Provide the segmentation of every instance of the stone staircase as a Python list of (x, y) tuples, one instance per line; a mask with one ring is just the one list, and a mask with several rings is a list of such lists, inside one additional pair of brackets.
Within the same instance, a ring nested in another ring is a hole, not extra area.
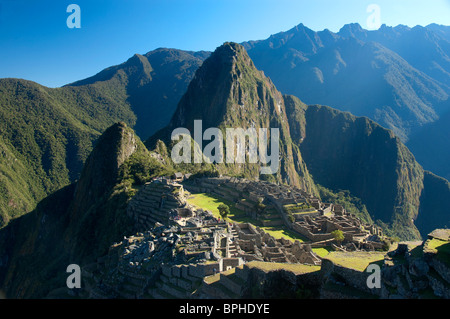
[(230, 232), (233, 237), (233, 240), (229, 245), (228, 251), (229, 257), (237, 257), (238, 253), (238, 249), (236, 243), (236, 242), (238, 238), (238, 233), (231, 224), (230, 227)]

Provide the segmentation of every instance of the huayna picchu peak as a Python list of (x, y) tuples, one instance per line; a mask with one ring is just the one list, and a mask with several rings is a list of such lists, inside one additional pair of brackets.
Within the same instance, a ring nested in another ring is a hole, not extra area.
[[(285, 98), (275, 87), (269, 78), (265, 77), (263, 72), (256, 69), (243, 46), (235, 43), (226, 43), (216, 49), (197, 71), (186, 92), (181, 99), (169, 125), (150, 138), (146, 145), (152, 146), (159, 139), (170, 145), (171, 132), (178, 127), (187, 128), (194, 136), (194, 120), (201, 120), (204, 130), (213, 127), (222, 129), (225, 137), (225, 128), (240, 128), (244, 129), (255, 128), (278, 128), (281, 142), (280, 154), (282, 158), (279, 171), (274, 176), (276, 180), (290, 183), (297, 186), (301, 186), (311, 192), (317, 192), (298, 149), (290, 140), (289, 123), (285, 108)], [(248, 163), (244, 165), (217, 165), (218, 173), (233, 172), (233, 174), (242, 174), (258, 178), (259, 172), (256, 164)]]
[(430, 23), (427, 27), (383, 24), (371, 31), (359, 23), (347, 23), (337, 32), (311, 30), (305, 21), (265, 39), (238, 43), (228, 40), (212, 51), (191, 51), (160, 47), (146, 53), (137, 53), (89, 77), (53, 89), (25, 79), (0, 78), (0, 298), (149, 299), (399, 299), (450, 298), (450, 187), (447, 159), (450, 82), (450, 27)]

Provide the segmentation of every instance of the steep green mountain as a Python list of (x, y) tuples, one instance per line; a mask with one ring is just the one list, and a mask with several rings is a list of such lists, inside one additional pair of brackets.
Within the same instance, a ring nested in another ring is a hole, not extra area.
[[(317, 191), (304, 163), (298, 148), (292, 143), (286, 108), (287, 103), (300, 103), (299, 101), (284, 97), (276, 89), (272, 82), (260, 71), (256, 69), (253, 63), (242, 46), (234, 43), (226, 43), (217, 49), (203, 64), (196, 73), (185, 94), (181, 99), (169, 125), (160, 131), (148, 141), (147, 145), (152, 146), (160, 139), (170, 145), (172, 131), (177, 128), (187, 128), (194, 138), (194, 120), (202, 119), (203, 130), (215, 127), (220, 128), (226, 138), (226, 128), (241, 128), (245, 130), (249, 128), (278, 128), (280, 136), (280, 152), (281, 160), (278, 171), (270, 178), (301, 187), (313, 193)], [(254, 178), (259, 178), (259, 167), (261, 163), (232, 164), (228, 163), (216, 165), (217, 171), (222, 174), (241, 175)], [(224, 150), (224, 162), (227, 154)], [(262, 174), (260, 178), (268, 178)]]
[(0, 227), (6, 224), (10, 218), (28, 212), (35, 207), (36, 203), (48, 195), (78, 179), (83, 164), (92, 148), (94, 142), (103, 130), (115, 122), (122, 120), (132, 126), (136, 119), (134, 113), (122, 102), (126, 93), (118, 88), (107, 88), (101, 83), (79, 87), (57, 88), (51, 89), (29, 81), (14, 79), (1, 79), (0, 84), (0, 130), (2, 153), (0, 168), (1, 178), (0, 182), (4, 191), (1, 198), (0, 213), (2, 221)]
[(115, 122), (122, 121), (137, 129), (141, 136), (148, 136), (168, 123), (179, 99), (184, 92), (194, 72), (209, 53), (203, 52), (195, 53), (169, 49), (159, 49), (148, 53), (144, 56), (136, 55), (123, 64), (109, 68), (92, 77), (61, 88), (48, 88), (30, 81), (14, 79), (0, 79), (0, 190), (0, 227), (6, 225), (11, 218), (19, 216), (34, 209), (37, 203), (48, 195), (78, 179), (84, 163), (95, 141), (104, 130)]
[(299, 109), (295, 109), (289, 118), (304, 118), (305, 127), (301, 135), (291, 136), (294, 143), (299, 143), (301, 152), (309, 170), (317, 183), (335, 191), (342, 190), (349, 190), (351, 194), (362, 200), (373, 220), (382, 222), (390, 233), (404, 239), (412, 239), (421, 237), (413, 221), (419, 213), (420, 197), (423, 187), (423, 170), (410, 152), (393, 133), (365, 117), (356, 117), (348, 113), (339, 111), (326, 106), (312, 105)]
[(110, 67), (89, 78), (70, 84), (66, 87), (78, 87), (97, 83), (111, 90), (119, 89), (125, 92), (125, 97), (121, 102), (129, 107), (137, 117), (134, 128), (139, 136), (144, 140), (160, 129), (167, 125), (176, 108), (177, 104), (184, 93), (195, 72), (209, 54), (208, 52), (194, 52), (171, 49), (160, 48), (144, 55), (136, 54), (125, 62), (119, 65)]
[(425, 236), (432, 230), (449, 224), (450, 214), (447, 208), (450, 197), (449, 183), (444, 179), (424, 170), (408, 149), (393, 132), (385, 129), (376, 123), (365, 117), (356, 117), (349, 113), (339, 111), (326, 106), (313, 105), (309, 106), (304, 105), (300, 108), (290, 109), (287, 118), (300, 123), (297, 130), (293, 130), (292, 141), (298, 144), (309, 171), (314, 178), (315, 182), (338, 193), (342, 190), (349, 190), (351, 195), (355, 196), (361, 200), (373, 220), (378, 222), (389, 235), (412, 240)]
[(67, 278), (66, 267), (72, 263), (83, 265), (95, 261), (97, 257), (106, 253), (111, 243), (122, 240), (123, 236), (132, 232), (132, 224), (126, 214), (127, 201), (135, 194), (138, 185), (132, 176), (146, 172), (151, 177), (158, 172), (164, 173), (164, 168), (153, 158), (133, 131), (123, 123), (118, 123), (107, 129), (100, 138), (88, 159), (78, 182), (63, 188), (41, 201), (35, 210), (14, 220), (0, 231), (0, 284), (9, 298), (43, 298), (55, 287), (63, 287)]
[[(376, 41), (378, 37), (373, 36), (371, 41), (368, 34), (379, 34), (366, 32), (358, 25), (347, 25), (338, 33), (333, 33), (328, 30), (315, 32), (300, 24), (290, 30), (273, 35), (265, 40), (242, 43), (257, 67), (265, 72), (283, 93), (298, 96), (308, 104), (316, 103), (326, 105), (332, 105), (341, 110), (348, 111), (358, 116), (367, 116), (385, 127), (393, 130), (403, 141), (407, 141), (411, 133), (423, 125), (437, 120), (449, 98), (449, 82), (439, 77), (433, 79), (426, 71), (431, 69), (433, 65), (442, 75), (449, 74), (448, 62), (449, 48), (446, 40), (425, 29), (415, 29), (404, 35), (401, 46), (404, 50), (397, 52), (394, 40), (386, 35), (382, 43)], [(428, 60), (407, 45), (415, 41), (427, 52), (434, 50), (443, 53), (433, 60), (428, 61), (429, 65), (419, 65), (419, 61)], [(425, 40), (433, 35), (437, 40), (432, 42)], [(411, 56), (409, 60), (402, 56), (409, 52)], [(386, 32), (380, 29), (379, 33)]]
[[(33, 209), (38, 201), (42, 199), (47, 195), (69, 184), (71, 180), (76, 179), (83, 162), (92, 147), (92, 143), (98, 136), (99, 121), (93, 120), (89, 126), (80, 121), (77, 117), (82, 117), (84, 111), (75, 105), (66, 106), (72, 101), (78, 98), (93, 99), (81, 91), (68, 93), (64, 99), (59, 99), (59, 89), (49, 89), (29, 81), (10, 79), (2, 79), (0, 83), (0, 140), (1, 155), (0, 162), (0, 183), (2, 190), (2, 194), (0, 198), (0, 227), (6, 224), (11, 217), (18, 216)], [(101, 107), (97, 104), (91, 104), (91, 108)], [(97, 114), (103, 113), (99, 110)]]

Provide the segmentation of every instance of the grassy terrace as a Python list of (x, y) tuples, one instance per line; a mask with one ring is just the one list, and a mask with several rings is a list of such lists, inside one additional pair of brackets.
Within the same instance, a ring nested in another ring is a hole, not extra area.
[(331, 261), (336, 265), (356, 270), (361, 272), (365, 271), (368, 266), (373, 263), (380, 263), (384, 260), (385, 252), (332, 252), (323, 258)]
[(434, 238), (435, 239), (427, 240), (424, 247), (424, 252), (429, 253), (434, 253), (439, 260), (445, 264), (450, 267), (450, 242)]
[(299, 204), (291, 204), (283, 205), (283, 208), (288, 212), (290, 212), (294, 214), (309, 213), (316, 211), (317, 211), (315, 208), (307, 204), (303, 203)]
[(261, 269), (265, 271), (270, 271), (284, 269), (282, 270), (290, 271), (296, 274), (303, 274), (308, 273), (315, 272), (320, 270), (320, 266), (300, 264), (277, 263), (269, 262), (251, 261), (245, 265), (250, 268), (256, 268)]
[(236, 268), (232, 268), (230, 269), (225, 271), (221, 273), (217, 273), (213, 275), (208, 276), (204, 278), (204, 282), (208, 284), (211, 284), (220, 280), (220, 275), (231, 275), (235, 273)]
[(425, 250), (429, 252), (436, 253), (439, 251), (443, 251), (449, 253), (450, 253), (450, 250), (447, 248), (448, 249), (444, 249), (448, 246), (443, 246), (450, 243), (449, 242), (438, 239), (434, 238), (436, 239), (429, 240), (427, 241), (425, 246)]

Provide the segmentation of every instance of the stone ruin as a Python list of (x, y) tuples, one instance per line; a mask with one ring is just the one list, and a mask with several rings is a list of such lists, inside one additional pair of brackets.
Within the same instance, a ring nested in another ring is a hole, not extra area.
[[(355, 216), (347, 213), (341, 205), (327, 204), (297, 188), (260, 181), (252, 181), (238, 178), (220, 177), (188, 179), (181, 183), (175, 180), (159, 178), (145, 184), (129, 202), (127, 213), (135, 222), (136, 235), (125, 238), (111, 247), (108, 255), (99, 259), (97, 263), (83, 268), (88, 283), (87, 288), (92, 298), (185, 298), (200, 285), (205, 277), (226, 271), (253, 261), (275, 263), (297, 263), (309, 265), (321, 265), (322, 259), (312, 251), (312, 247), (328, 247), (333, 240), (332, 231), (338, 229), (343, 231), (345, 238), (345, 246), (338, 249), (355, 250), (380, 248), (377, 241), (383, 234), (377, 226), (364, 224)], [(290, 241), (283, 238), (277, 239), (250, 223), (226, 223), (215, 218), (211, 212), (190, 206), (187, 201), (190, 192), (203, 192), (215, 194), (222, 198), (233, 202), (237, 207), (251, 216), (260, 218), (263, 225), (283, 225), (307, 238), (310, 242)], [(264, 212), (255, 213), (255, 203), (264, 203)], [(289, 212), (295, 217), (293, 223), (287, 218)], [(230, 283), (229, 289), (238, 289)]]
[(277, 239), (259, 228), (247, 223), (241, 224), (233, 224), (234, 241), (236, 242), (236, 256), (243, 258), (245, 262), (254, 260), (261, 261), (283, 263), (299, 263), (315, 265), (321, 265), (321, 260), (312, 250), (310, 245), (301, 243), (298, 241), (292, 242), (283, 238)]
[[(171, 216), (173, 216), (173, 210), (186, 208), (186, 198), (184, 193), (184, 189), (182, 185), (163, 178), (159, 178), (145, 184), (130, 201), (127, 208), (127, 213), (135, 222), (135, 227), (139, 230), (144, 231), (153, 227), (155, 223), (169, 224)], [(182, 214), (187, 213), (185, 209)]]
[[(188, 191), (195, 192), (212, 193), (222, 198), (233, 202), (237, 208), (245, 212), (251, 217), (259, 220), (263, 226), (276, 226), (283, 225), (306, 238), (317, 247), (321, 244), (329, 246), (336, 247), (332, 242), (334, 238), (331, 232), (338, 229), (343, 232), (345, 246), (340, 249), (359, 250), (368, 250), (381, 249), (383, 245), (381, 241), (383, 234), (381, 228), (374, 225), (364, 224), (359, 218), (352, 214), (348, 214), (342, 205), (330, 203), (323, 203), (317, 198), (296, 187), (275, 184), (264, 181), (253, 181), (245, 179), (232, 177), (205, 177), (203, 178), (191, 179), (182, 184)], [(264, 214), (256, 214), (256, 205), (259, 200), (266, 206)]]

